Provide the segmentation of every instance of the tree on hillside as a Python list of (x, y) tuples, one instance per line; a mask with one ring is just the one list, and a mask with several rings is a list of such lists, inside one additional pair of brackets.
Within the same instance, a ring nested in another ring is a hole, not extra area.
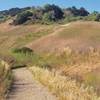
[(52, 13), (55, 18), (55, 20), (58, 20), (63, 18), (63, 14), (64, 14), (61, 8), (55, 5), (50, 5), (48, 4), (44, 6), (44, 10), (47, 14), (47, 11), (49, 13), (50, 12), (54, 12)]
[(54, 12), (50, 11), (52, 12), (45, 13), (42, 18), (43, 23), (47, 23), (50, 22), (55, 21), (55, 19)]
[(81, 7), (79, 10), (79, 15), (82, 16), (88, 16), (89, 14), (89, 13), (85, 8)]
[(18, 14), (16, 18), (13, 22), (13, 24), (15, 24), (16, 25), (25, 23), (29, 18), (29, 17), (33, 15), (31, 12), (27, 11), (24, 12), (19, 14)]
[(88, 16), (89, 12), (84, 8), (82, 7), (79, 9), (78, 9), (74, 6), (70, 8), (67, 8), (66, 11), (67, 13), (68, 11), (70, 15), (77, 16)]
[(44, 13), (44, 10), (40, 7), (36, 8), (33, 12), (33, 18), (34, 16), (38, 19), (41, 20)]
[(74, 5), (71, 9), (71, 13), (72, 12), (74, 16), (78, 16), (79, 15), (79, 11)]
[(10, 8), (12, 9), (8, 10), (8, 14), (11, 16), (15, 16), (17, 14), (22, 12), (22, 9), (18, 8)]
[(52, 10), (52, 5), (48, 4), (44, 5), (44, 9), (47, 13), (48, 12)]

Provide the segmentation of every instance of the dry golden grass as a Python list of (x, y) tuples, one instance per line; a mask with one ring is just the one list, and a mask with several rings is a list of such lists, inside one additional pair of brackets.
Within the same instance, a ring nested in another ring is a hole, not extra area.
[[(52, 67), (52, 63), (59, 64), (56, 66), (58, 67), (53, 67), (54, 70), (56, 70), (56, 72), (48, 69), (48, 71), (44, 66), (43, 68), (37, 67), (33, 67), (29, 69), (32, 71), (34, 77), (38, 80), (43, 84), (49, 88), (50, 90), (51, 91), (58, 96), (60, 100), (100, 100), (99, 95), (100, 96), (100, 61), (100, 52), (91, 47), (88, 52), (82, 52), (76, 53), (72, 51), (69, 47), (68, 47), (64, 49), (62, 54), (57, 54), (57, 59), (53, 59), (53, 63), (51, 57), (49, 60)], [(98, 94), (98, 96), (96, 95)]]
[[(76, 74), (80, 75), (84, 75), (84, 74), (92, 71), (98, 68), (100, 68), (99, 65), (100, 67), (100, 60), (99, 62), (100, 56), (100, 52), (92, 48), (90, 48), (89, 51), (84, 53), (85, 52), (73, 53), (72, 51), (72, 54), (70, 54), (69, 58), (72, 62), (72, 64), (66, 65), (66, 64), (60, 67), (62, 68), (64, 72), (67, 72), (65, 73), (72, 75), (70, 74), (75, 75)], [(66, 51), (65, 50), (63, 55), (65, 56), (68, 55), (68, 52), (71, 51), (70, 49)]]
[[(11, 74), (10, 68), (9, 69), (8, 68), (6, 69), (5, 66), (2, 65), (2, 64), (0, 64), (0, 100), (4, 100), (5, 97), (5, 99), (8, 89), (10, 86), (12, 81), (12, 75)], [(1, 62), (0, 62), (1, 63)]]
[[(60, 52), (65, 48), (68, 46), (74, 50), (77, 51), (87, 51), (89, 48), (91, 46), (95, 48), (98, 48), (100, 51), (100, 44), (99, 46), (100, 40), (100, 36), (99, 31), (100, 27), (100, 23), (96, 22), (73, 22), (75, 23), (71, 23), (68, 25), (63, 25), (62, 27), (62, 25), (57, 28), (53, 34), (54, 35), (49, 35), (30, 44), (29, 43), (29, 47), (36, 51), (43, 52)], [(44, 45), (41, 45), (42, 44)]]
[(48, 87), (52, 93), (54, 93), (59, 99), (60, 100), (100, 100), (100, 97), (97, 96), (92, 87), (85, 87), (84, 83), (83, 85), (82, 83), (81, 85), (74, 80), (73, 80), (68, 77), (63, 76), (59, 75), (57, 72), (50, 72), (49, 70), (37, 67), (32, 67), (31, 66), (30, 71), (32, 71), (34, 78), (36, 79), (44, 85)]

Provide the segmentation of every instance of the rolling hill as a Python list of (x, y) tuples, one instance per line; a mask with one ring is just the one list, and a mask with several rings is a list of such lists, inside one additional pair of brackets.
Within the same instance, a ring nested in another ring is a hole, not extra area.
[(4, 53), (14, 48), (22, 47), (28, 43), (29, 43), (45, 35), (49, 34), (53, 32), (56, 26), (57, 25), (49, 25), (51, 26), (37, 24), (31, 25), (21, 25), (17, 26), (11, 25), (9, 24), (13, 21), (11, 20), (9, 20), (5, 22), (0, 24), (0, 52)]
[(69, 47), (73, 50), (82, 51), (87, 50), (91, 47), (98, 49), (100, 49), (100, 23), (96, 22), (83, 22), (77, 21), (79, 22), (71, 22), (73, 23), (58, 26), (53, 33), (49, 35), (39, 39), (33, 42), (28, 44), (27, 46), (36, 51), (42, 52), (40, 51), (47, 52), (60, 52), (64, 50), (64, 48)]

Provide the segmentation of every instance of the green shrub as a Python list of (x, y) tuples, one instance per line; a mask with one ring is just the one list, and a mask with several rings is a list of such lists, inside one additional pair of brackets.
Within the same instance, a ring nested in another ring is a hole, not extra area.
[(25, 53), (23, 54), (29, 53), (33, 53), (33, 49), (32, 51), (31, 49), (26, 47), (21, 47), (23, 48), (18, 48), (14, 49), (14, 51), (12, 52), (17, 53)]
[(16, 18), (13, 22), (14, 25), (17, 25), (25, 23), (29, 18), (29, 17), (33, 15), (32, 12), (28, 11), (25, 11), (25, 12), (18, 14)]
[(54, 5), (46, 4), (44, 7), (45, 12), (48, 13), (52, 13), (53, 16), (55, 20), (57, 20), (62, 19), (64, 14), (62, 10), (59, 6), (52, 4)]

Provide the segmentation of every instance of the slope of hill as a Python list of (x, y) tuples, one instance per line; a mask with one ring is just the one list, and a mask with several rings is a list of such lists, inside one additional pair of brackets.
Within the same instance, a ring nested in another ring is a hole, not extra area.
[(0, 52), (4, 52), (9, 50), (13, 48), (13, 47), (17, 48), (15, 47), (21, 47), (28, 43), (41, 37), (45, 35), (49, 34), (53, 32), (56, 26), (57, 25), (48, 25), (50, 26), (37, 24), (33, 25), (24, 25), (16, 26), (10, 25), (8, 24), (12, 22), (12, 20), (9, 20), (5, 22), (0, 24)]
[(27, 46), (36, 51), (42, 52), (40, 51), (47, 52), (58, 52), (56, 51), (60, 52), (64, 50), (65, 48), (69, 47), (73, 50), (80, 51), (88, 50), (91, 47), (95, 48), (100, 49), (100, 44), (99, 46), (100, 40), (100, 31), (99, 33), (100, 27), (100, 23), (96, 22), (81, 22), (77, 21), (79, 22), (74, 22), (66, 25), (62, 25), (60, 26), (56, 29), (54, 30), (56, 31), (51, 34), (45, 37), (39, 39), (33, 42), (28, 45)]

